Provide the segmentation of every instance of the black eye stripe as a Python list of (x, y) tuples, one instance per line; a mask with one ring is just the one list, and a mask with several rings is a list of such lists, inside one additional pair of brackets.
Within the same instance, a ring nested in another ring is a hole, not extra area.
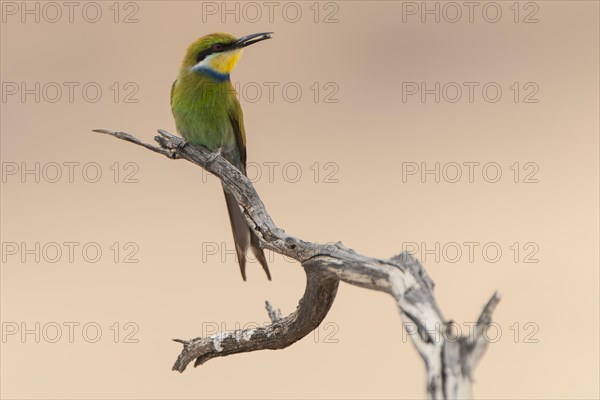
[(210, 50), (205, 50), (200, 52), (199, 52), (196, 57), (196, 61), (197, 63), (202, 61), (204, 59), (211, 53)]
[(225, 51), (229, 48), (227, 44), (220, 43), (216, 43), (209, 48), (200, 52), (196, 55), (196, 63), (200, 62), (208, 56), (208, 55)]

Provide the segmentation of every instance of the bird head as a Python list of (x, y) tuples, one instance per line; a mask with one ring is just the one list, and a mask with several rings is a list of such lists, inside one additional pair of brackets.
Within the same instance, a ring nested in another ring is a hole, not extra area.
[(263, 32), (249, 35), (237, 38), (228, 33), (215, 33), (207, 35), (197, 40), (188, 47), (187, 51), (182, 64), (182, 73), (186, 74), (191, 72), (206, 73), (214, 78), (223, 80), (228, 79), (231, 72), (239, 59), (244, 48), (248, 46), (270, 38), (271, 32)]

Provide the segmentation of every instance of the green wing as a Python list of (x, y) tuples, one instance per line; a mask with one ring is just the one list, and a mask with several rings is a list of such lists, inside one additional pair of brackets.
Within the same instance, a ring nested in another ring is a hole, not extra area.
[(238, 151), (240, 156), (241, 164), (243, 167), (243, 172), (245, 173), (247, 157), (246, 148), (246, 143), (245, 130), (243, 122), (243, 115), (241, 107), (237, 99), (234, 99), (231, 106), (229, 110), (229, 118), (235, 137)]
[(178, 80), (175, 80), (172, 85), (170, 95), (170, 102), (171, 108), (173, 105), (173, 97), (174, 91), (177, 81)]

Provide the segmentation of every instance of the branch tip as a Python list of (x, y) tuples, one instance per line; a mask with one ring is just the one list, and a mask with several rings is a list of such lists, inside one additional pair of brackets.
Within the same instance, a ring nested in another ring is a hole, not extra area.
[(483, 309), (478, 320), (478, 325), (481, 324), (489, 325), (491, 322), (491, 318), (496, 308), (502, 297), (502, 293), (500, 291), (496, 291), (491, 297), (486, 304)]
[(265, 307), (267, 311), (272, 323), (275, 323), (282, 319), (283, 317), (281, 310), (279, 307), (276, 311), (268, 300), (266, 302), (265, 300), (266, 305)]

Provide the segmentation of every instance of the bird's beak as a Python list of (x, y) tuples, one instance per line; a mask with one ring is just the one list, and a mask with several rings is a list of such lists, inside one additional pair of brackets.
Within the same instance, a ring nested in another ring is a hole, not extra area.
[(243, 48), (267, 39), (271, 39), (271, 34), (274, 32), (262, 32), (264, 33), (259, 33), (247, 35), (240, 38), (235, 42), (235, 48)]

